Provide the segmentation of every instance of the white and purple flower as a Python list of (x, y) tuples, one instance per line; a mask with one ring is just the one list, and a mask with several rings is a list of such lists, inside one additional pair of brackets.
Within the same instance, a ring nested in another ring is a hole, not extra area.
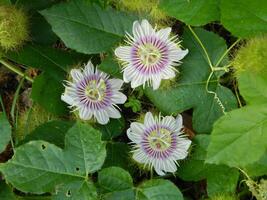
[(72, 69), (70, 73), (72, 78), (72, 82), (66, 81), (67, 83), (64, 94), (60, 98), (71, 106), (75, 110), (79, 110), (79, 117), (84, 120), (90, 120), (93, 116), (101, 124), (106, 124), (109, 122), (109, 118), (120, 118), (121, 114), (116, 107), (116, 104), (124, 104), (127, 98), (124, 94), (119, 91), (123, 83), (123, 81), (119, 79), (109, 79), (108, 75), (96, 69), (90, 61), (82, 70), (78, 69)]
[(192, 142), (183, 134), (182, 129), (183, 128), (182, 121), (182, 116), (180, 115), (175, 119), (174, 117), (170, 116), (163, 117), (159, 116), (154, 118), (152, 114), (149, 112), (145, 114), (144, 124), (136, 122), (131, 123), (130, 127), (127, 131), (127, 135), (134, 145), (133, 146), (133, 159), (138, 162), (143, 164), (151, 169), (154, 167), (155, 170), (158, 175), (165, 175), (166, 172), (174, 173), (177, 169), (177, 160), (180, 160), (186, 158), (188, 154), (188, 150)]
[(142, 20), (142, 22), (135, 21), (133, 24), (133, 36), (127, 33), (126, 36), (126, 41), (129, 46), (120, 46), (115, 50), (115, 54), (122, 63), (123, 67), (123, 78), (126, 83), (131, 82), (131, 87), (135, 88), (141, 85), (145, 86), (146, 82), (150, 85), (152, 85), (154, 90), (159, 88), (162, 79), (170, 79), (175, 77), (175, 66), (179, 65), (180, 61), (188, 52), (188, 50), (182, 50), (179, 46), (178, 40), (176, 36), (170, 38), (171, 29), (170, 27), (163, 29), (157, 30), (151, 26), (147, 20)]

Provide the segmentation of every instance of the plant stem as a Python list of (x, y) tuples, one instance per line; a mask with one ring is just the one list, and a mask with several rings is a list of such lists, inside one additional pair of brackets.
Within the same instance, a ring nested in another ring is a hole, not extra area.
[(0, 63), (10, 70), (16, 73), (21, 76), (25, 77), (25, 79), (31, 82), (33, 82), (33, 79), (25, 74), (16, 66), (8, 62), (1, 58), (0, 59)]
[(203, 50), (205, 55), (206, 55), (207, 60), (209, 65), (211, 69), (212, 70), (213, 70), (213, 66), (210, 58), (206, 49), (204, 45), (200, 39), (191, 27), (192, 26), (188, 26), (188, 27), (192, 34), (195, 38)]

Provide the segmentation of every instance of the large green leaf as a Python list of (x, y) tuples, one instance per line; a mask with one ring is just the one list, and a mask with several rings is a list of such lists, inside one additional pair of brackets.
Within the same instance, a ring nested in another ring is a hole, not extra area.
[(106, 191), (108, 192), (126, 190), (132, 188), (133, 188), (133, 181), (131, 175), (126, 171), (118, 167), (109, 167), (111, 168), (106, 168), (100, 171), (98, 175), (98, 182), (101, 187)]
[(39, 126), (35, 129), (28, 135), (25, 138), (19, 145), (24, 144), (30, 141), (37, 140), (43, 140), (56, 145), (61, 148), (64, 148), (65, 145), (64, 144), (65, 135), (69, 129), (73, 126), (74, 122), (72, 121), (64, 121), (57, 120), (53, 121), (50, 121)]
[[(176, 76), (179, 76), (177, 83), (172, 88), (164, 88), (154, 91), (151, 89), (146, 89), (146, 94), (158, 109), (165, 114), (172, 114), (181, 112), (193, 108), (193, 127), (196, 132), (201, 133), (207, 133), (211, 132), (213, 123), (223, 114), (221, 106), (213, 94), (208, 93), (205, 88), (208, 77), (211, 71), (203, 51), (191, 33), (187, 30), (183, 36), (183, 46), (189, 49), (189, 53), (183, 61), (183, 63), (179, 68), (180, 73)], [(215, 34), (201, 29), (196, 29), (195, 31), (198, 36), (207, 50), (213, 64), (215, 64), (226, 50), (226, 45), (224, 40)], [(209, 89), (215, 92), (226, 109), (228, 111), (236, 107), (236, 99), (232, 92), (227, 88), (220, 85), (218, 77), (213, 75), (209, 83)], [(224, 60), (224, 65), (227, 60)]]
[(267, 104), (261, 104), (259, 105), (254, 105), (246, 106), (240, 109), (230, 112), (226, 115), (221, 118), (215, 123), (213, 131), (211, 137), (211, 142), (208, 149), (207, 157), (206, 161), (210, 163), (225, 164), (231, 166), (240, 167), (244, 167), (249, 164), (255, 162), (261, 158), (265, 152), (267, 148), (267, 134), (265, 134), (267, 130)]
[(182, 194), (178, 188), (171, 182), (167, 180), (159, 179), (154, 179), (147, 181), (140, 185), (137, 189), (137, 199), (140, 200), (182, 200), (184, 199)]
[(11, 188), (7, 185), (6, 186), (5, 182), (1, 181), (0, 184), (0, 199), (3, 200), (17, 200), (17, 199)]
[(23, 192), (42, 193), (53, 191), (57, 185), (64, 184), (68, 185), (76, 181), (84, 181), (88, 179), (87, 175), (100, 169), (105, 159), (106, 153), (104, 142), (101, 142), (101, 133), (88, 125), (78, 122), (67, 132), (65, 139), (65, 148), (64, 150), (52, 144), (42, 141), (33, 141), (21, 146), (17, 148), (14, 157), (5, 164), (0, 165), (0, 169), (4, 176), (7, 182), (11, 183), (16, 188)]
[(109, 123), (105, 125), (98, 125), (97, 123), (96, 128), (99, 129), (102, 133), (102, 140), (111, 140), (116, 137), (122, 134), (125, 127), (125, 120), (122, 116), (120, 119), (111, 119)]
[(267, 175), (267, 150), (264, 155), (257, 161), (251, 164), (247, 165), (244, 169), (250, 177), (251, 176), (255, 177), (260, 176)]
[(132, 200), (136, 199), (135, 196), (133, 182), (131, 175), (126, 171), (118, 167), (112, 167), (101, 170), (98, 175), (98, 183), (101, 189), (103, 194), (103, 198), (106, 200), (116, 200), (120, 199), (127, 200)]
[(56, 49), (50, 47), (34, 45), (25, 45), (20, 51), (16, 52), (11, 52), (6, 56), (11, 60), (24, 65), (42, 70), (49, 74), (52, 77), (60, 82), (61, 82), (64, 77), (65, 79), (65, 75), (68, 70), (74, 65), (78, 63), (80, 61), (85, 59), (82, 55), (72, 52), (68, 52)]
[(217, 195), (223, 193), (234, 193), (238, 182), (239, 173), (237, 169), (231, 168), (224, 165), (219, 165), (207, 164), (203, 163), (205, 162), (206, 153), (210, 139), (210, 136), (205, 134), (200, 134), (195, 137), (193, 141), (194, 143), (193, 148), (194, 146), (193, 152), (185, 162), (181, 163), (181, 165), (178, 169), (177, 173), (179, 177), (186, 181), (199, 181), (205, 179), (207, 180), (207, 191), (209, 196)]
[(72, 183), (62, 185), (57, 188), (57, 192), (53, 198), (51, 199), (54, 200), (67, 200), (65, 199), (72, 200), (98, 200), (97, 196), (97, 192), (95, 187), (91, 181), (78, 181), (76, 182), (70, 182)]
[(7, 118), (6, 117), (5, 113), (1, 112), (0, 113), (0, 153), (4, 151), (7, 145), (11, 139), (11, 127)]
[(49, 75), (45, 74), (47, 73), (43, 73), (36, 78), (35, 79), (33, 83), (31, 96), (33, 100), (48, 111), (54, 114), (59, 115), (63, 115), (67, 113), (67, 107), (65, 103), (61, 100), (61, 95), (64, 91), (64, 88), (63, 83), (60, 83)]
[[(250, 71), (249, 72), (245, 71), (237, 73), (237, 78), (239, 85), (239, 89), (242, 96), (245, 100), (247, 105), (253, 104), (257, 105), (258, 104), (262, 104), (267, 102), (267, 70), (256, 73), (254, 73)], [(264, 58), (267, 60), (267, 57)]]
[(160, 4), (160, 8), (168, 15), (172, 16), (180, 20), (189, 25), (193, 25), (197, 26), (204, 25), (212, 21), (216, 21), (220, 18), (219, 1), (217, 0), (162, 0)]
[(122, 168), (125, 169), (129, 170), (129, 165), (130, 159), (129, 155), (130, 149), (128, 144), (120, 142), (109, 142), (111, 143), (107, 143), (107, 156), (104, 164), (103, 167), (117, 166)]
[(228, 0), (222, 0), (221, 3), (221, 22), (230, 32), (236, 36), (241, 37), (248, 37), (267, 32), (267, 2), (264, 0), (234, 0), (236, 1)]
[(47, 20), (51, 25), (53, 30), (63, 41), (67, 47), (74, 49), (79, 52), (90, 54), (103, 52), (107, 50), (117, 42), (121, 39), (119, 38), (124, 35), (126, 31), (130, 31), (134, 18), (126, 14), (117, 12), (110, 8), (104, 10), (97, 5), (93, 5), (87, 1), (83, 0), (76, 0), (61, 4), (56, 5), (49, 9), (41, 11), (41, 13)]

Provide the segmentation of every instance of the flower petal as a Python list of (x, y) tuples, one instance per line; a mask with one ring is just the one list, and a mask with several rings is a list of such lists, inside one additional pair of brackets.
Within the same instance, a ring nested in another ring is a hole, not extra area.
[(91, 119), (92, 115), (92, 112), (85, 107), (83, 107), (79, 109), (79, 117), (84, 120), (88, 120)]
[(93, 74), (94, 74), (94, 67), (91, 61), (88, 61), (88, 62), (85, 67), (83, 71), (85, 76), (89, 76)]
[(126, 61), (130, 62), (131, 60), (131, 48), (133, 47), (127, 46), (121, 46), (115, 49), (115, 55), (119, 58), (124, 61)]
[(113, 118), (117, 119), (121, 118), (121, 114), (120, 113), (117, 109), (112, 106), (111, 106), (106, 109), (106, 110), (110, 118)]
[(108, 123), (109, 121), (109, 117), (106, 111), (104, 110), (100, 110), (102, 111), (95, 111), (94, 115), (96, 118), (98, 122), (99, 123), (103, 125)]
[(146, 163), (148, 159), (147, 155), (141, 150), (139, 149), (135, 151), (134, 150), (133, 158), (134, 160), (140, 163)]
[(153, 90), (157, 90), (159, 87), (161, 82), (161, 78), (159, 76), (155, 75), (152, 80), (153, 88)]
[(109, 79), (108, 81), (110, 84), (113, 90), (120, 90), (123, 84), (123, 80), (119, 79)]
[(159, 38), (164, 41), (164, 40), (168, 40), (169, 36), (171, 32), (171, 28), (170, 27), (166, 27), (168, 28), (161, 29), (156, 33)]
[(78, 82), (82, 80), (83, 79), (83, 75), (80, 69), (72, 69), (70, 72), (71, 75), (74, 81), (74, 82)]
[(150, 127), (156, 124), (156, 121), (155, 121), (153, 116), (151, 112), (147, 112), (145, 116), (144, 123), (145, 127), (149, 128)]
[(155, 30), (154, 30), (149, 22), (145, 19), (143, 21), (142, 19), (141, 26), (143, 30), (144, 35), (147, 35), (145, 36), (150, 35), (154, 35), (155, 34)]
[(61, 100), (72, 106), (74, 103), (74, 99), (66, 93), (65, 93), (61, 95)]
[(136, 20), (133, 24), (133, 35), (136, 41), (137, 40), (138, 40), (145, 35), (141, 26), (139, 22), (137, 21)]
[(176, 118), (176, 125), (179, 130), (181, 130), (183, 127), (183, 119), (181, 114), (178, 114)]
[(126, 95), (125, 95), (122, 93), (118, 91), (115, 91), (112, 96), (111, 99), (114, 104), (123, 104), (125, 103), (127, 99)]

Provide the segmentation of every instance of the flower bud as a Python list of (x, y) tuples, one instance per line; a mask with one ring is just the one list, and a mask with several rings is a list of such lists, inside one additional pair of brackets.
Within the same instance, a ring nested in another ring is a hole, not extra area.
[(29, 39), (28, 26), (28, 19), (26, 15), (21, 9), (17, 9), (16, 7), (12, 6), (0, 6), (0, 48), (4, 49), (5, 51), (9, 50), (13, 50), (19, 47), (26, 41)]

